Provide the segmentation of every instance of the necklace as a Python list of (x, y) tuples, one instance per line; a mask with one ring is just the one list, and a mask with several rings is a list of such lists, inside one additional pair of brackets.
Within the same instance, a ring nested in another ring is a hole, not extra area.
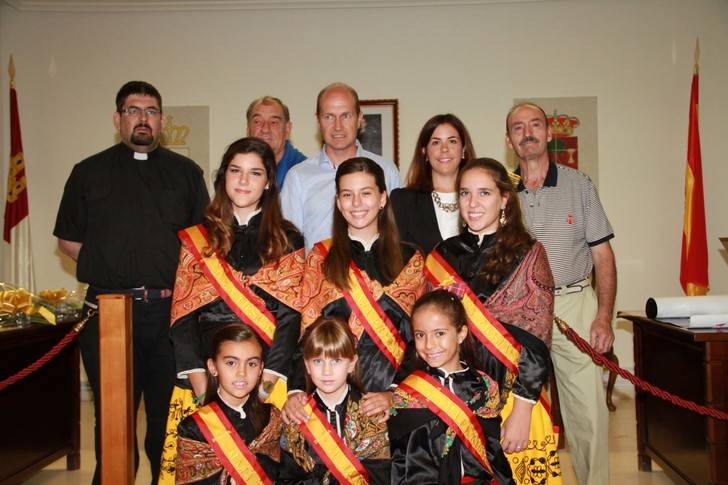
[(439, 194), (435, 191), (433, 191), (432, 196), (435, 203), (440, 209), (446, 212), (454, 212), (459, 209), (459, 205), (457, 201), (450, 203), (443, 203), (440, 198)]

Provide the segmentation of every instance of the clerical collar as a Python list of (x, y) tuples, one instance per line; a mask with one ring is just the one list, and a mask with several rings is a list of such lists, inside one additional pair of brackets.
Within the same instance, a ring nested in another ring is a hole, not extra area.
[(356, 241), (360, 243), (361, 243), (364, 248), (365, 251), (370, 251), (375, 241), (377, 241), (379, 234), (377, 233), (371, 240), (367, 241), (352, 235), (353, 234), (349, 233), (349, 237), (352, 241)]
[(133, 154), (133, 158), (136, 160), (148, 160), (148, 153), (143, 153), (134, 151)]
[(241, 419), (245, 419), (247, 415), (246, 414), (243, 408), (248, 399), (246, 395), (242, 402), (239, 406), (233, 405), (226, 401), (220, 392), (220, 388), (218, 386), (217, 392), (218, 396), (224, 404), (239, 414)]
[(260, 213), (262, 209), (259, 208), (249, 213), (245, 221), (241, 221), (238, 217), (237, 214), (234, 214), (236, 220), (240, 226), (244, 226), (248, 225), (251, 219), (256, 215)]

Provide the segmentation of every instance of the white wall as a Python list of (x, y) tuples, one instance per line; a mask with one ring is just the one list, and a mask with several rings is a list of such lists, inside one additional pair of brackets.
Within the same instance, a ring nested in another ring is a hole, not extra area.
[[(37, 285), (41, 288), (74, 287), (73, 267), (58, 255), (51, 232), (63, 186), (73, 164), (115, 142), (111, 117), (116, 90), (128, 79), (147, 79), (161, 90), (166, 105), (209, 105), (211, 120), (210, 159), (215, 165), (227, 144), (244, 131), (243, 111), (251, 99), (264, 94), (278, 95), (289, 104), (294, 120), (293, 141), (309, 155), (317, 150), (313, 115), (315, 95), (322, 86), (336, 80), (350, 82), (364, 98), (398, 98), (400, 102), (401, 156), (406, 168), (418, 130), (426, 119), (437, 112), (454, 112), (464, 120), (475, 137), (478, 154), (504, 159), (503, 120), (514, 97), (598, 96), (600, 193), (617, 235), (614, 244), (620, 274), (617, 309), (642, 309), (646, 296), (680, 295), (678, 280), (689, 95), (695, 37), (701, 40), (701, 126), (712, 294), (728, 293), (728, 260), (716, 237), (728, 235), (724, 184), (728, 177), (725, 150), (728, 72), (728, 4), (724, 1), (641, 0), (607, 1), (488, 2), (481, 5), (389, 8), (248, 10), (197, 12), (33, 12), (0, 5), (0, 85), (7, 86), (6, 68), (10, 53), (15, 54), (23, 136), (27, 164)], [(621, 321), (616, 350), (626, 367), (632, 365), (631, 330)], [(5, 178), (9, 145), (4, 107), (1, 151)], [(5, 90), (1, 105), (7, 106)]]

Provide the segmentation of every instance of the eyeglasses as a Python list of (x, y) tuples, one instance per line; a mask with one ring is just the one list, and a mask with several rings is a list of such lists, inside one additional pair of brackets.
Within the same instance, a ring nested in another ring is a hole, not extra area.
[(118, 111), (132, 117), (139, 117), (143, 113), (148, 117), (155, 117), (161, 115), (161, 110), (156, 108), (151, 107), (142, 109), (142, 108), (135, 106), (129, 106), (131, 107), (121, 109)]

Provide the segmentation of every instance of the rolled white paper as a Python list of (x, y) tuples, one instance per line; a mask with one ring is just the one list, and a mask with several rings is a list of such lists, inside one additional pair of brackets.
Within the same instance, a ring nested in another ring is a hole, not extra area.
[(708, 296), (667, 297), (661, 298), (648, 298), (646, 305), (645, 312), (649, 318), (687, 318), (698, 315), (724, 315), (728, 314), (728, 295), (712, 295)]

